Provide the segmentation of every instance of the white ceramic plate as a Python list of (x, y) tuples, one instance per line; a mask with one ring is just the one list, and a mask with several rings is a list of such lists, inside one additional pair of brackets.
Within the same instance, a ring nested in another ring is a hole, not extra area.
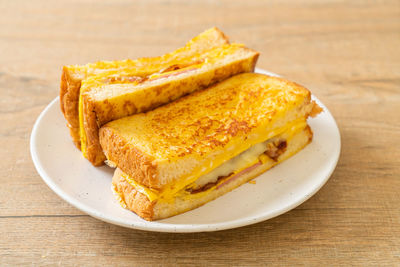
[[(94, 167), (85, 159), (72, 143), (64, 118), (60, 110), (58, 97), (52, 101), (39, 116), (32, 130), (30, 147), (32, 158), (38, 172), (49, 187), (63, 199), (82, 211), (103, 221), (126, 227), (144, 230), (164, 232), (191, 232), (214, 231), (233, 228), (252, 224), (272, 218), (293, 209), (305, 201), (318, 191), (326, 182), (336, 166), (340, 152), (340, 134), (334, 119), (326, 107), (314, 97), (325, 111), (317, 117), (308, 121), (314, 133), (314, 139), (306, 148), (291, 158), (256, 178), (256, 184), (247, 183), (233, 191), (199, 208), (174, 217), (154, 222), (147, 222), (128, 210), (123, 209), (115, 199), (111, 190), (111, 181), (113, 169), (105, 166), (101, 167)], [(274, 74), (258, 69), (257, 72)]]

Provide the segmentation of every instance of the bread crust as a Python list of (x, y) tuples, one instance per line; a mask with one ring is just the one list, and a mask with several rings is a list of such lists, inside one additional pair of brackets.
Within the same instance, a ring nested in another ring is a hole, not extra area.
[(155, 202), (152, 202), (143, 194), (134, 189), (122, 176), (121, 170), (116, 169), (113, 178), (112, 182), (114, 191), (118, 194), (121, 199), (127, 206), (131, 210), (141, 217), (145, 219), (151, 221), (154, 217), (154, 208)]
[(70, 134), (75, 145), (80, 150), (81, 143), (79, 131), (79, 96), (81, 81), (79, 78), (73, 77), (68, 67), (64, 66), (62, 70), (60, 89), (60, 102), (61, 110), (67, 122), (67, 126), (70, 130)]
[(143, 194), (139, 192), (123, 178), (123, 172), (118, 167), (114, 174), (112, 183), (115, 190), (121, 197), (125, 202), (127, 208), (146, 220), (152, 221), (166, 218), (194, 209), (203, 205), (231, 191), (261, 174), (276, 165), (294, 155), (312, 141), (313, 134), (308, 124), (303, 130), (296, 134), (291, 141), (289, 141), (286, 151), (280, 155), (278, 161), (272, 159), (267, 161), (248, 173), (245, 174), (233, 181), (200, 197), (195, 197), (192, 199), (175, 199), (174, 203), (151, 201)]
[[(153, 164), (153, 159), (151, 156), (147, 155), (130, 144), (124, 138), (119, 135), (111, 128), (103, 127), (100, 131), (100, 137), (101, 145), (107, 153), (107, 158), (118, 165), (119, 169), (127, 173), (132, 177), (134, 177), (137, 182), (151, 188), (159, 189), (156, 172), (157, 172), (156, 165)], [(118, 159), (128, 159), (130, 160), (121, 161)]]
[[(96, 115), (94, 106), (92, 101), (88, 100), (91, 97), (83, 93), (82, 97), (83, 107), (82, 105), (83, 111), (83, 126), (86, 133), (86, 140), (98, 140), (99, 136), (99, 126), (97, 123)], [(103, 154), (102, 149), (99, 142), (86, 142), (86, 156), (89, 161), (95, 166), (101, 166), (106, 159), (105, 155)]]

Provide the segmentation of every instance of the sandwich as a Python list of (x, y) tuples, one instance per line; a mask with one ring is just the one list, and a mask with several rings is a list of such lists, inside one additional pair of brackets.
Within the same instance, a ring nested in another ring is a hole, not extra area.
[[(141, 59), (136, 62), (136, 66), (123, 69), (107, 71), (87, 78), (81, 81), (78, 104), (79, 129), (80, 147), (84, 156), (95, 166), (103, 165), (105, 158), (99, 142), (98, 133), (100, 127), (108, 122), (134, 114), (147, 111), (172, 101), (182, 96), (207, 87), (218, 82), (240, 73), (253, 72), (259, 53), (240, 44), (223, 44), (200, 52), (192, 53), (187, 53), (172, 60), (168, 56), (166, 61), (149, 59)], [(186, 54), (191, 54), (187, 58)]]
[(307, 118), (318, 114), (322, 110), (311, 98), (311, 94), (306, 88), (281, 78), (252, 73), (244, 73), (229, 78), (204, 90), (198, 91), (151, 111), (122, 118), (105, 124), (99, 131), (99, 140), (109, 165), (116, 168), (112, 181), (113, 190), (123, 206), (147, 220), (157, 220), (170, 217), (196, 208), (236, 188), (295, 154), (311, 142), (313, 134), (307, 123)]
[(76, 65), (64, 66), (62, 71), (60, 91), (60, 101), (61, 109), (67, 122), (67, 126), (69, 127), (71, 136), (75, 145), (80, 149), (79, 102), (80, 89), (82, 81), (91, 77), (109, 72), (114, 75), (120, 71), (134, 71), (138, 68), (145, 68), (149, 71), (153, 70), (155, 72), (161, 69), (166, 68), (182, 59), (188, 58), (211, 49), (222, 45), (229, 44), (228, 38), (218, 29), (214, 27), (202, 33), (189, 41), (185, 46), (163, 56), (150, 58), (142, 58), (135, 60), (130, 59), (117, 61), (102, 61), (94, 63), (90, 63), (85, 65)]

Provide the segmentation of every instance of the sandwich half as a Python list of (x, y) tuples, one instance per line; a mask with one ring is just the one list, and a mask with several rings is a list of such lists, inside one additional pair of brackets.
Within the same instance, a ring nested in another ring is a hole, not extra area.
[(122, 71), (134, 73), (139, 68), (146, 68), (148, 72), (155, 72), (168, 67), (183, 59), (190, 58), (213, 48), (229, 43), (228, 38), (218, 29), (214, 27), (202, 33), (189, 41), (185, 46), (163, 56), (150, 58), (143, 58), (134, 60), (104, 61), (82, 65), (72, 65), (63, 67), (60, 90), (60, 101), (61, 109), (67, 122), (67, 126), (69, 127), (71, 136), (76, 146), (80, 149), (79, 108), (78, 109), (80, 90), (82, 81), (90, 77), (108, 72), (114, 74)]
[(113, 189), (123, 205), (148, 221), (166, 218), (198, 207), (230, 191), (298, 152), (312, 140), (312, 132), (307, 123), (307, 118), (318, 114), (322, 110), (311, 98), (310, 92), (301, 86), (283, 79), (254, 73), (247, 73), (237, 75), (204, 90), (196, 92), (152, 111), (123, 118), (104, 125), (100, 130), (100, 142), (110, 165), (117, 167), (113, 179)]

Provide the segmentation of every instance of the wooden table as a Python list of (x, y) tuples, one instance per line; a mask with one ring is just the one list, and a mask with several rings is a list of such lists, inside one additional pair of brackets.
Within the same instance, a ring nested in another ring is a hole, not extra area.
[[(164, 265), (203, 266), (216, 265), (316, 265), (400, 265), (400, 1), (341, 1), (337, 0), (265, 1), (252, 0), (240, 1), (122, 1), (0, 1), (0, 163), (0, 265), (102, 265), (141, 266)], [(99, 221), (79, 211), (62, 200), (45, 185), (34, 168), (29, 151), (29, 137), (34, 121), (46, 105), (57, 96), (62, 64), (81, 64), (103, 59), (118, 59), (159, 55), (180, 46), (198, 33), (214, 25), (224, 30), (232, 38), (262, 52), (258, 66), (280, 74), (309, 88), (328, 106), (339, 124), (342, 140), (342, 152), (337, 168), (328, 182), (315, 196), (297, 208), (276, 218), (247, 227), (211, 233), (175, 234), (145, 232), (122, 228)]]

